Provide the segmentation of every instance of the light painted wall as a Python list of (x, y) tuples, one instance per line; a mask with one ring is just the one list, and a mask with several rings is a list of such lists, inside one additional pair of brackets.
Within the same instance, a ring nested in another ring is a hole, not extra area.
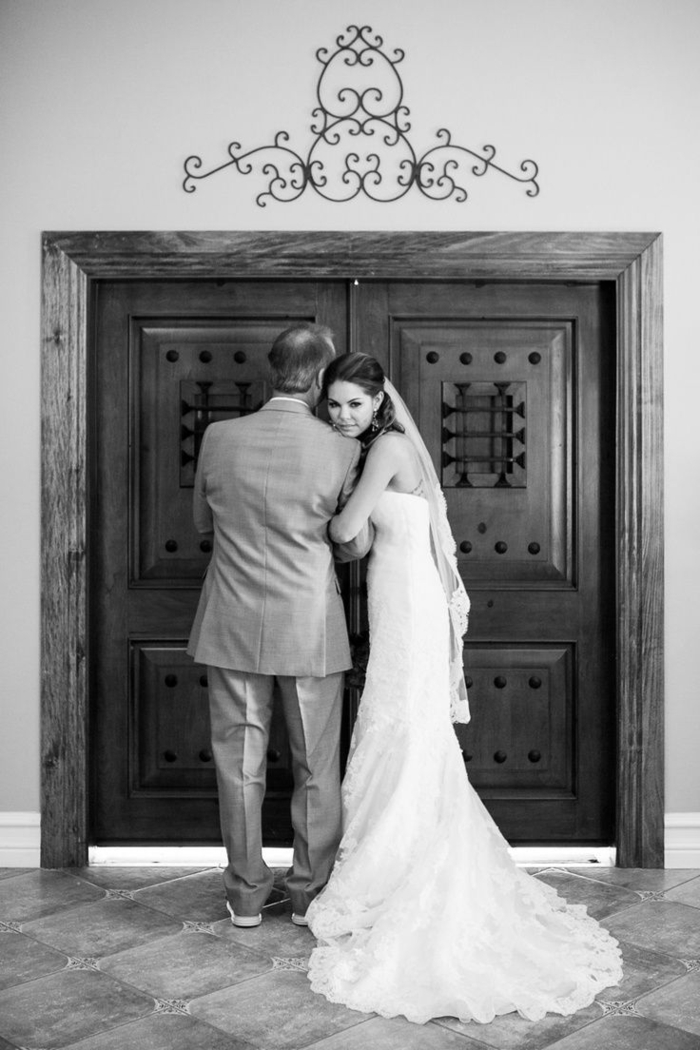
[[(245, 229), (661, 230), (665, 240), (667, 624), (667, 811), (700, 812), (700, 709), (695, 664), (699, 633), (700, 545), (696, 416), (700, 381), (697, 329), (697, 248), (700, 232), (697, 186), (700, 169), (700, 62), (700, 5), (690, 0), (368, 0), (87, 0), (0, 0), (0, 140), (3, 158), (0, 186), (0, 304), (3, 387), (0, 442), (5, 509), (0, 522), (0, 637), (2, 648), (0, 759), (0, 812), (39, 809), (39, 370), (40, 230)], [(349, 22), (370, 25), (407, 54), (401, 69), (416, 147), (427, 148), (442, 125), (467, 146), (495, 143), (506, 167), (532, 156), (540, 163), (542, 193), (531, 201), (520, 187), (494, 174), (476, 182), (467, 204), (433, 203), (414, 193), (397, 204), (331, 204), (308, 194), (294, 204), (256, 207), (254, 180), (222, 173), (188, 196), (181, 189), (183, 159), (198, 152), (207, 165), (221, 161), (232, 138), (250, 147), (267, 142), (279, 128), (306, 144), (319, 69), (315, 49), (330, 46)]]

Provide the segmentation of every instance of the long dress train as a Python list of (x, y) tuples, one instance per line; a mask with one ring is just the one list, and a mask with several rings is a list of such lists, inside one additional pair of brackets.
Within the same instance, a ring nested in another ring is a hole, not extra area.
[(421, 1023), (443, 1015), (486, 1023), (512, 1010), (533, 1021), (547, 1013), (570, 1014), (588, 1005), (603, 988), (619, 983), (622, 973), (618, 943), (579, 905), (569, 905), (551, 888), (517, 868), (498, 829), (468, 781), (458, 743), (449, 717), (448, 618), (444, 593), (431, 556), (427, 506), (420, 496), (386, 491), (372, 514), (376, 534), (368, 571), (371, 654), (343, 787), (344, 835), (330, 882), (307, 912), (310, 928), (319, 941), (310, 958), (309, 977), (313, 990), (351, 1008)]

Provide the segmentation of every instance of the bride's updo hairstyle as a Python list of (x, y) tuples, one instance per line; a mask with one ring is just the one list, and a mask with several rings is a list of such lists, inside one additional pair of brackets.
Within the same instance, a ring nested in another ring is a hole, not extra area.
[(404, 428), (395, 418), (396, 413), (394, 403), (384, 387), (385, 375), (382, 366), (375, 358), (363, 353), (347, 353), (334, 358), (327, 366), (324, 377), (323, 394), (327, 397), (330, 386), (337, 381), (352, 383), (358, 386), (371, 397), (383, 392), (383, 399), (376, 413), (376, 429), (372, 427), (359, 436), (361, 441), (365, 446), (387, 430), (403, 432)]

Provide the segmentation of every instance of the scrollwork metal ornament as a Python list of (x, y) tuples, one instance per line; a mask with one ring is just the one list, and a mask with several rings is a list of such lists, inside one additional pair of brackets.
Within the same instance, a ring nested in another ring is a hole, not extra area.
[(323, 67), (316, 86), (317, 106), (311, 111), (313, 142), (304, 157), (290, 146), (288, 132), (278, 131), (272, 143), (243, 152), (241, 144), (233, 141), (227, 148), (230, 159), (208, 171), (202, 171), (202, 159), (194, 154), (185, 160), (183, 189), (190, 194), (196, 190), (198, 182), (230, 167), (244, 175), (257, 172), (269, 181), (255, 201), (263, 208), (269, 199), (284, 203), (298, 199), (309, 187), (326, 200), (341, 203), (364, 194), (373, 201), (389, 203), (404, 197), (414, 185), (428, 199), (466, 201), (469, 195), (464, 183), (469, 176), (480, 177), (493, 170), (525, 186), (528, 197), (538, 196), (538, 165), (530, 158), (522, 162), (516, 174), (495, 163), (496, 147), (487, 144), (479, 151), (454, 143), (450, 132), (443, 127), (436, 132), (437, 143), (418, 157), (408, 137), (410, 111), (404, 103), (404, 86), (396, 68), (406, 55), (396, 48), (391, 57), (383, 50), (383, 39), (368, 26), (351, 25), (336, 38), (336, 51), (320, 48), (315, 55)]

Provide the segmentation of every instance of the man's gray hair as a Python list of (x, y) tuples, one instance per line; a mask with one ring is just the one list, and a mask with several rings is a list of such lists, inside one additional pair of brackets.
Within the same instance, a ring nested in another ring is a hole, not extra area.
[(320, 370), (326, 367), (335, 355), (332, 330), (328, 326), (307, 322), (303, 322), (286, 329), (276, 339), (268, 355), (270, 377), (273, 389), (285, 393), (293, 394), (304, 393), (309, 390)]

